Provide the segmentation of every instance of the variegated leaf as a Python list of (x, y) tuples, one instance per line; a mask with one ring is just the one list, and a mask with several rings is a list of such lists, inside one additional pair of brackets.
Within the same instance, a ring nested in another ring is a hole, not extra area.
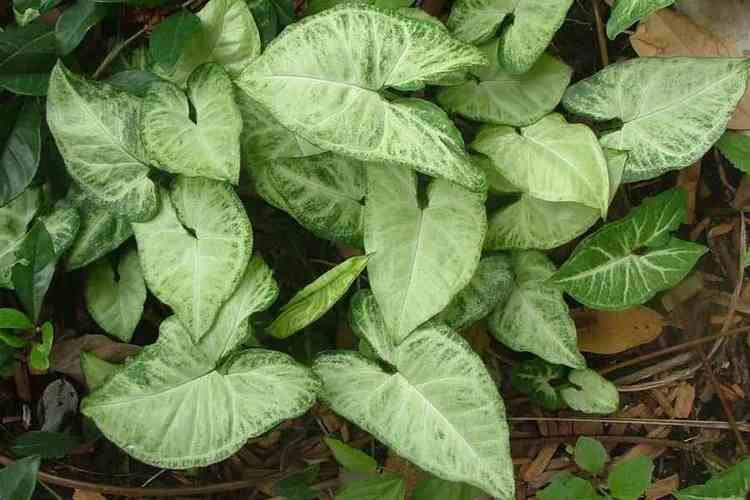
[(634, 24), (658, 10), (673, 4), (676, 0), (617, 0), (613, 8), (607, 21), (606, 31), (609, 39), (613, 40), (618, 35)]
[(81, 219), (76, 209), (61, 202), (51, 213), (39, 218), (43, 222), (52, 242), (56, 258), (60, 258), (68, 249), (73, 244), (80, 227)]
[(593, 370), (587, 369), (571, 370), (568, 375), (569, 385), (560, 388), (559, 392), (564, 402), (574, 410), (587, 413), (602, 414), (610, 414), (616, 412), (619, 406), (619, 393), (616, 386)]
[[(487, 41), (493, 37), (507, 16), (513, 12), (520, 0), (458, 0), (453, 4), (447, 24), (448, 29), (459, 39), (467, 43), (477, 44)], [(498, 58), (495, 53), (494, 58)]]
[(26, 190), (8, 204), (0, 208), (0, 288), (13, 288), (11, 277), (12, 268), (17, 262), (16, 253), (22, 243), (28, 226), (39, 208), (40, 200), (40, 193), (38, 189), (31, 188)]

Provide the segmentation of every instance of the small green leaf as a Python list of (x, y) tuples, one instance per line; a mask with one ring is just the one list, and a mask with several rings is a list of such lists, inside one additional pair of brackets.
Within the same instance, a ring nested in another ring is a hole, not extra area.
[(29, 356), (29, 364), (32, 369), (37, 372), (46, 372), (49, 368), (49, 357), (54, 339), (54, 332), (52, 324), (49, 322), (45, 322), (41, 327), (42, 343), (32, 342), (32, 347)]
[(55, 28), (55, 36), (59, 51), (61, 55), (66, 55), (70, 53), (79, 46), (88, 31), (105, 17), (109, 11), (109, 6), (93, 0), (78, 0), (75, 4), (63, 11), (57, 21)]
[(10, 446), (10, 450), (14, 455), (22, 457), (37, 456), (45, 459), (50, 458), (63, 458), (72, 450), (82, 444), (81, 440), (78, 437), (65, 433), (38, 431), (30, 431), (20, 435), (14, 439)]
[(606, 463), (609, 459), (609, 455), (603, 445), (595, 439), (583, 436), (577, 440), (574, 454), (574, 458), (577, 465), (582, 469), (592, 474), (597, 475), (602, 472)]
[(579, 243), (573, 254), (551, 280), (561, 286), (578, 301), (592, 308), (614, 310), (619, 310), (644, 303), (652, 298), (657, 292), (673, 287), (682, 280), (706, 251), (704, 246), (674, 238), (670, 233), (678, 228), (684, 219), (686, 194), (683, 190), (676, 188), (647, 199), (623, 219), (606, 225)]
[(613, 8), (607, 23), (607, 34), (610, 40), (614, 40), (618, 35), (640, 20), (648, 16), (655, 11), (673, 4), (676, 0), (618, 0)]
[(266, 330), (271, 335), (277, 338), (285, 338), (299, 331), (314, 322), (325, 314), (346, 292), (368, 263), (369, 256), (356, 256), (343, 262), (327, 272), (298, 292), (281, 310), (280, 314)]
[(412, 494), (412, 500), (475, 500), (482, 495), (482, 491), (474, 486), (463, 483), (453, 482), (447, 481), (434, 476), (430, 476), (418, 482)]
[(2, 308), (0, 311), (0, 328), (11, 329), (16, 329), (27, 330), (33, 328), (33, 323), (23, 312), (10, 308)]
[(750, 492), (750, 458), (745, 458), (744, 460), (720, 474), (712, 478), (704, 485), (693, 486), (673, 493), (678, 500), (745, 500)]
[(0, 106), (0, 110), (3, 114), (3, 118), (8, 125), (8, 135), (0, 133), (0, 207), (5, 205), (18, 196), (28, 187), (35, 175), (39, 166), (41, 149), (41, 130), (42, 112), (36, 99), (25, 99), (20, 109), (12, 109), (17, 106), (7, 105)]
[(86, 383), (91, 391), (97, 389), (103, 385), (109, 378), (122, 369), (122, 365), (115, 364), (101, 359), (91, 352), (82, 351), (80, 355), (81, 368), (85, 377)]
[(17, 254), (24, 240), (27, 228), (37, 211), (40, 201), (40, 191), (36, 189), (27, 189), (15, 199), (0, 209), (0, 258), (0, 287), (13, 289), (12, 278), (12, 268), (18, 261)]
[(566, 404), (575, 410), (587, 413), (600, 414), (610, 414), (616, 412), (619, 406), (619, 394), (617, 388), (610, 382), (591, 369), (580, 369), (571, 371), (568, 375), (568, 381), (571, 385), (563, 387), (559, 390), (560, 395)]
[(740, 132), (726, 131), (716, 145), (719, 150), (732, 164), (736, 168), (746, 173), (750, 173), (750, 134)]
[(538, 358), (520, 363), (513, 369), (510, 381), (513, 387), (530, 398), (535, 403), (548, 410), (554, 411), (563, 408), (565, 405), (558, 391), (551, 385), (550, 381), (565, 377), (568, 369), (560, 365), (555, 365)]
[(40, 463), (40, 458), (36, 456), (21, 459), (14, 462), (0, 470), (0, 497), (15, 500), (31, 500), (33, 494), (36, 486), (37, 475)]
[(294, 473), (284, 478), (276, 483), (273, 488), (275, 493), (281, 496), (286, 500), (314, 500), (319, 498), (318, 493), (310, 487), (319, 475), (319, 465), (313, 465), (299, 472)]
[(590, 482), (566, 472), (556, 475), (549, 486), (537, 493), (538, 500), (604, 500), (596, 491)]
[(55, 269), (56, 256), (52, 240), (43, 223), (38, 220), (26, 235), (16, 254), (18, 261), (12, 268), (12, 281), (17, 295), (33, 322), (38, 319), (41, 309), (42, 303), (51, 282)]
[(378, 467), (377, 461), (365, 453), (358, 449), (352, 447), (334, 438), (326, 437), (324, 440), (333, 453), (337, 462), (348, 471), (366, 474), (376, 472)]
[(615, 464), (610, 471), (608, 478), (608, 482), (610, 493), (618, 500), (638, 500), (651, 484), (654, 465), (650, 457), (642, 456), (633, 459), (625, 460)]
[(165, 20), (158, 24), (151, 34), (149, 45), (150, 54), (155, 62), (162, 65), (166, 68), (172, 67), (178, 60), (182, 51), (196, 33), (201, 30), (202, 24), (200, 18), (188, 10), (183, 8), (171, 15)]
[(406, 487), (404, 479), (400, 476), (396, 474), (384, 474), (380, 476), (349, 482), (336, 497), (336, 500), (404, 500)]

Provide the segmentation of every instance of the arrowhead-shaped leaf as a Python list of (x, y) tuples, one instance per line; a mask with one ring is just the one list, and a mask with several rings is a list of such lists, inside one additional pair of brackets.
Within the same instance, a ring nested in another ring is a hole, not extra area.
[(384, 474), (376, 477), (362, 479), (348, 482), (336, 496), (336, 500), (405, 500), (406, 483), (403, 477), (397, 474)]
[(229, 184), (202, 178), (178, 177), (169, 192), (163, 191), (160, 211), (154, 219), (146, 223), (133, 224), (144, 276), (149, 289), (163, 302), (171, 306), (180, 320), (197, 342), (210, 329), (222, 306), (238, 286), (251, 255), (253, 242), (251, 226), (241, 202)]
[[(207, 64), (199, 67), (191, 74), (187, 82), (187, 96), (175, 85), (167, 82), (151, 84), (143, 101), (143, 141), (150, 159), (162, 170), (193, 177), (204, 177), (238, 183), (240, 168), (240, 135), (242, 127), (242, 120), (233, 96), (234, 87), (226, 72), (218, 64)], [(195, 110), (195, 120), (190, 119), (191, 108)]]
[(38, 20), (23, 26), (8, 26), (0, 35), (0, 87), (17, 94), (36, 96), (46, 95), (49, 81), (49, 72), (57, 60), (58, 56), (54, 29)]
[(554, 282), (562, 287), (578, 301), (592, 308), (618, 310), (645, 303), (658, 292), (673, 287), (683, 279), (706, 250), (704, 246), (674, 238), (669, 234), (678, 228), (684, 219), (686, 196), (682, 189), (672, 189), (652, 198), (647, 199), (624, 219), (608, 224), (582, 241), (573, 254), (553, 277)]
[(552, 386), (551, 381), (565, 376), (568, 369), (560, 365), (551, 364), (539, 358), (534, 358), (523, 362), (514, 367), (511, 376), (511, 384), (517, 390), (529, 396), (530, 400), (548, 410), (553, 411), (562, 409), (565, 405), (558, 391)]
[(601, 140), (603, 147), (629, 152), (629, 156), (623, 180), (628, 182), (656, 177), (667, 171), (689, 166), (704, 155), (709, 148), (720, 138), (739, 101), (745, 92), (750, 60), (727, 58), (638, 58), (622, 63), (613, 64), (596, 74), (570, 87), (563, 98), (563, 104), (570, 111), (598, 121), (620, 120), (623, 124), (620, 129), (605, 134)]
[(613, 40), (619, 34), (640, 20), (648, 16), (655, 11), (673, 4), (676, 0), (618, 0), (611, 11), (606, 28), (609, 39)]
[(468, 43), (479, 44), (492, 38), (506, 17), (513, 12), (520, 0), (457, 0), (452, 7), (447, 26), (456, 38)]
[(386, 323), (399, 342), (418, 326), (445, 308), (457, 293), (467, 285), (476, 270), (486, 229), (486, 216), (483, 196), (444, 180), (435, 180), (427, 187), (426, 206), (420, 205), (417, 178), (413, 171), (386, 165), (368, 169), (368, 191), (365, 209), (365, 250), (371, 257), (367, 268), (372, 288), (385, 318)]
[(40, 202), (40, 191), (36, 189), (27, 189), (21, 195), (5, 206), (0, 208), (0, 288), (12, 288), (11, 275), (12, 268), (18, 260), (16, 254), (22, 243), (28, 226), (36, 213)]
[(36, 323), (41, 310), (41, 306), (54, 274), (56, 257), (52, 239), (45, 227), (43, 222), (37, 221), (25, 236), (16, 251), (16, 262), (12, 269), (12, 283), (18, 297), (32, 320)]
[(619, 394), (616, 386), (593, 370), (587, 369), (571, 370), (568, 375), (569, 385), (559, 389), (560, 395), (566, 404), (574, 410), (587, 413), (602, 414), (614, 413), (619, 408)]
[(485, 59), (477, 49), (459, 42), (438, 26), (359, 3), (343, 5), (310, 17), (281, 34), (259, 59), (245, 71), (237, 83), (252, 98), (270, 111), (281, 124), (321, 148), (363, 160), (390, 162), (417, 169), (429, 175), (444, 177), (475, 190), (483, 189), (484, 180), (467, 158), (459, 135), (453, 125), (439, 108), (415, 99), (388, 101), (379, 93), (388, 87), (406, 90), (417, 89), (446, 75), (486, 63)]

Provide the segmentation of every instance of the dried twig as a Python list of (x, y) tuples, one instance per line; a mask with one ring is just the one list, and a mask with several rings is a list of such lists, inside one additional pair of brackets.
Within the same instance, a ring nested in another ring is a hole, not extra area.
[[(730, 423), (723, 421), (689, 420), (648, 418), (618, 418), (614, 417), (610, 418), (570, 417), (545, 417), (525, 416), (523, 417), (507, 417), (508, 422), (562, 422), (581, 423), (594, 422), (608, 424), (629, 424), (649, 426), (662, 426), (730, 430), (731, 428)], [(738, 429), (742, 432), (746, 432), (750, 433), (750, 424), (744, 423), (737, 423)]]
[(593, 8), (597, 31), (597, 36), (601, 59), (603, 67), (609, 66), (609, 58), (606, 35), (600, 11), (600, 0), (590, 0)]
[[(593, 435), (595, 436), (587, 436), (602, 442), (624, 443), (635, 444), (645, 444), (662, 447), (666, 447), (683, 450), (693, 450), (696, 446), (692, 444), (673, 440), (633, 436)], [(545, 445), (575, 442), (581, 436), (572, 435), (570, 436), (560, 436), (532, 438), (522, 438), (512, 439), (513, 444), (521, 444), (545, 446)]]

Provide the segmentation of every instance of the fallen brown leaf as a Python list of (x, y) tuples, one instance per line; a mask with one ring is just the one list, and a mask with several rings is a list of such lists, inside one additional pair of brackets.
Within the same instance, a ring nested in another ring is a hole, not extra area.
[[(636, 31), (630, 38), (631, 44), (640, 57), (669, 57), (680, 56), (703, 57), (736, 57), (741, 55), (734, 40), (720, 36), (706, 28), (695, 23), (689, 17), (669, 9), (661, 9), (640, 22)], [(728, 125), (731, 129), (750, 129), (750, 90), (749, 88)], [(713, 1), (709, 4), (715, 7), (717, 2)]]
[(525, 481), (530, 482), (534, 481), (544, 473), (555, 454), (559, 446), (558, 444), (553, 444), (545, 446), (541, 449), (535, 458), (525, 471), (523, 478)]
[(50, 370), (68, 375), (84, 385), (85, 381), (80, 364), (80, 352), (91, 352), (101, 359), (115, 363), (121, 363), (128, 357), (137, 353), (141, 347), (114, 341), (103, 335), (86, 335), (69, 340), (63, 341), (54, 345), (50, 357)]
[(676, 418), (687, 419), (691, 415), (696, 395), (695, 387), (692, 384), (684, 383), (678, 387), (674, 405), (674, 414)]
[(701, 162), (700, 160), (688, 168), (683, 169), (679, 171), (676, 185), (682, 188), (687, 194), (687, 208), (684, 222), (691, 225), (695, 223), (695, 215), (696, 199), (701, 171)]
[(658, 500), (670, 495), (679, 488), (680, 484), (679, 476), (676, 474), (656, 481), (650, 486), (645, 495), (647, 500)]
[(616, 354), (652, 341), (660, 335), (663, 329), (664, 323), (662, 315), (655, 311), (645, 307), (639, 306), (623, 311), (587, 311), (575, 317), (578, 334), (578, 344), (581, 351), (603, 354)]

